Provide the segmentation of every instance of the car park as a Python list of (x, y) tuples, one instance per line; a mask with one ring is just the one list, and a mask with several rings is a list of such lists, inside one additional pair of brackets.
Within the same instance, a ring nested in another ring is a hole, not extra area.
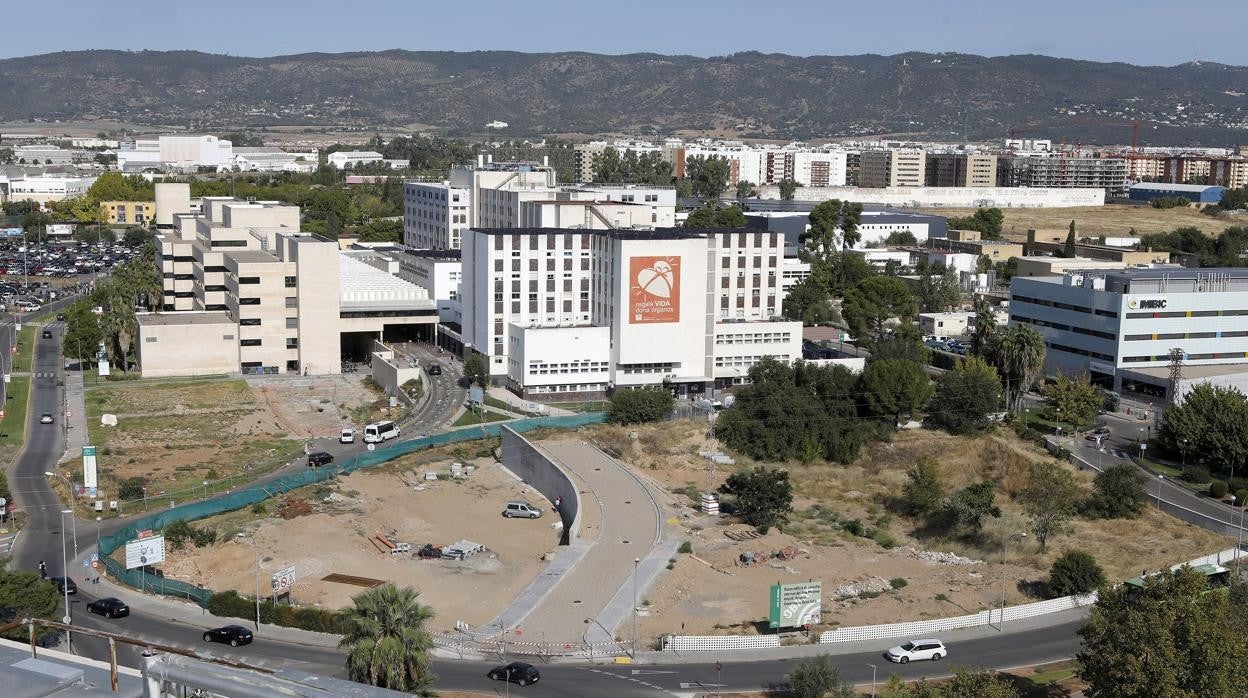
[(353, 444), (355, 441), (355, 433), (353, 428), (343, 428), (340, 433), (339, 442), (343, 444)]
[(887, 651), (886, 656), (889, 661), (905, 664), (913, 660), (917, 661), (924, 660), (937, 661), (947, 655), (947, 650), (941, 641), (936, 639), (922, 639), (920, 640), (913, 640), (891, 648)]
[(489, 671), (488, 676), (491, 680), (515, 683), (521, 686), (532, 685), (540, 680), (540, 673), (537, 668), (530, 664), (522, 662), (512, 662), (512, 663), (496, 667)]
[(309, 467), (313, 467), (330, 464), (334, 461), (333, 455), (326, 452), (314, 452), (308, 454), (307, 461)]
[(104, 616), (108, 618), (115, 618), (128, 616), (130, 613), (129, 607), (122, 601), (115, 597), (104, 597), (86, 605), (89, 612)]
[(204, 642), (214, 642), (226, 644), (236, 647), (241, 645), (250, 644), (253, 640), (253, 632), (244, 627), (237, 625), (227, 625), (206, 631), (203, 635)]

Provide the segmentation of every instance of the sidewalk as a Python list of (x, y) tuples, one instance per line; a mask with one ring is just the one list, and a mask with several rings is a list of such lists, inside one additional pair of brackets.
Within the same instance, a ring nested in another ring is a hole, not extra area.
[(65, 417), (66, 431), (66, 448), (57, 464), (62, 463), (82, 455), (82, 447), (88, 444), (88, 427), (86, 415), (84, 382), (82, 371), (63, 371), (64, 380), (65, 412), (71, 416)]

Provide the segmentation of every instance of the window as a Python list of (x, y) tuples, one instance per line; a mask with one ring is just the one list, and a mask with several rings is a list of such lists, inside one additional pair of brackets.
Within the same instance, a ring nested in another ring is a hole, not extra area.
[(158, 337), (150, 337), (150, 336), (145, 338), (145, 342), (149, 343), (153, 343), (158, 341)]
[(285, 318), (285, 327), (288, 329), (297, 329), (298, 325), (298, 319), (294, 317)]
[(298, 338), (286, 338), (286, 349), (298, 349)]
[(240, 339), (240, 346), (261, 346), (263, 340), (259, 339)]
[(296, 277), (292, 276), (285, 276), (284, 279), (284, 288), (296, 288)]
[(239, 321), (240, 326), (258, 326), (262, 324), (260, 318), (241, 318)]
[(260, 278), (255, 276), (251, 276), (249, 277), (238, 277), (238, 282), (240, 285), (245, 284), (260, 284)]
[(239, 305), (258, 305), (262, 302), (260, 298), (239, 298), (238, 301)]
[(287, 297), (285, 300), (285, 308), (298, 308), (297, 298), (295, 297)]

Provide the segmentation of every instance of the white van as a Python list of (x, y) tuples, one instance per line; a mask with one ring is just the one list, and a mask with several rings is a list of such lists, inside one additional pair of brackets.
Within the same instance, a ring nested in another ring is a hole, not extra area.
[(364, 443), (378, 443), (386, 441), (390, 439), (397, 438), (400, 434), (400, 429), (396, 424), (390, 421), (380, 422), (366, 425), (364, 431)]

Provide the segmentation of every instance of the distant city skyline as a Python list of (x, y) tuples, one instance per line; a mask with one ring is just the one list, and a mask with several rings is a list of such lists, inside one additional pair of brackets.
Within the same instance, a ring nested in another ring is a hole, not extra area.
[[(1122, 0), (1029, 2), (973, 0), (939, 3), (905, 0), (887, 3), (802, 0), (765, 4), (735, 0), (670, 2), (640, 0), (624, 5), (567, 0), (518, 3), (501, 0), (478, 0), (470, 5), (389, 0), (250, 0), (221, 0), (207, 5), (165, 0), (66, 0), (58, 3), (17, 5), (0, 10), (7, 28), (0, 58), (85, 49), (183, 50), (256, 57), (315, 52), (406, 50), (633, 53), (688, 54), (704, 57), (746, 51), (800, 55), (894, 54), (908, 52), (956, 52), (992, 56), (1025, 54), (1167, 66), (1198, 60), (1248, 66), (1248, 44), (1241, 35), (1248, 22), (1248, 4), (1240, 0), (1192, 0), (1179, 4), (1157, 0)], [(1178, 34), (1175, 22), (1186, 23), (1191, 29)]]

